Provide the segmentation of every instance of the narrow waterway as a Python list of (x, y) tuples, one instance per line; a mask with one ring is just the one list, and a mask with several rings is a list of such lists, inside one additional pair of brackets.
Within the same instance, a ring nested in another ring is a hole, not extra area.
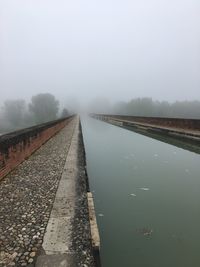
[(102, 267), (200, 267), (200, 261), (199, 245), (200, 239), (200, 155), (154, 139), (90, 118), (84, 118), (82, 122), (84, 140), (86, 152), (88, 173), (90, 182), (91, 191), (94, 191), (95, 204), (101, 239), (101, 253)]

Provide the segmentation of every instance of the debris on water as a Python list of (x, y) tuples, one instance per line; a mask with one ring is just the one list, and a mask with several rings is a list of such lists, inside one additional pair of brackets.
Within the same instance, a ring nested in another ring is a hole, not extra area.
[(103, 217), (105, 215), (101, 213), (97, 215), (100, 217)]
[(139, 189), (142, 190), (146, 191), (150, 190), (150, 189), (146, 187), (143, 187)]
[(149, 236), (153, 233), (153, 229), (148, 228), (144, 227), (144, 228), (139, 229), (136, 231), (144, 236)]
[(174, 150), (173, 154), (177, 154), (176, 150), (175, 152)]
[(133, 194), (129, 194), (132, 196), (136, 196), (136, 194), (132, 193)]
[(188, 173), (189, 173), (189, 169), (185, 169), (185, 172)]
[(158, 157), (158, 154), (154, 154), (154, 157)]

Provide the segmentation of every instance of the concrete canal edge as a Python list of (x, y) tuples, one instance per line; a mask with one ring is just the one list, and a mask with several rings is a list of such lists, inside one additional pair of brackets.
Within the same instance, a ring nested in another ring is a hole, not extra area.
[(100, 240), (94, 207), (93, 197), (90, 191), (86, 165), (85, 150), (83, 140), (81, 124), (78, 117), (67, 156), (61, 179), (59, 184), (50, 217), (46, 230), (40, 254), (37, 259), (36, 267), (76, 267), (80, 266), (95, 267), (100, 267)]
[(143, 133), (143, 132), (150, 133), (156, 133), (162, 135), (169, 136), (179, 140), (181, 139), (187, 142), (195, 143), (199, 144), (200, 140), (200, 120), (190, 119), (182, 119), (168, 118), (146, 117), (125, 116), (115, 115), (93, 114), (91, 114), (91, 117), (98, 119), (117, 126), (125, 128), (129, 127), (136, 131)]
[(87, 198), (89, 221), (90, 227), (91, 241), (92, 251), (94, 259), (94, 263), (95, 267), (101, 267), (100, 250), (100, 238), (98, 226), (96, 217), (94, 201), (92, 192), (90, 190), (89, 182), (89, 178), (87, 172), (86, 154), (85, 149), (83, 137), (82, 128), (81, 122), (79, 122), (80, 132), (80, 143), (79, 147), (82, 148), (83, 158), (86, 185), (87, 189)]
[(95, 262), (95, 266), (101, 266), (100, 261), (100, 239), (98, 227), (95, 212), (95, 208), (94, 203), (93, 196), (91, 192), (88, 192), (87, 195), (88, 201), (89, 217), (90, 223), (91, 235), (91, 239), (93, 251), (94, 258)]

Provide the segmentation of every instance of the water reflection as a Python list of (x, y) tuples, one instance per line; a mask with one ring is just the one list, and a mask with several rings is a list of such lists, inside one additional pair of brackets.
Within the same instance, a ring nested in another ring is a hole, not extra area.
[[(147, 136), (125, 130), (125, 129), (92, 119), (84, 119), (83, 124), (83, 132), (86, 151), (88, 173), (90, 182), (90, 188), (94, 191), (94, 199), (101, 240), (102, 267), (161, 267), (200, 267), (199, 245), (200, 235), (199, 229), (200, 221), (200, 212), (199, 208), (200, 198), (200, 184), (199, 173), (200, 159), (199, 155), (186, 150), (188, 146), (179, 148), (180, 142), (174, 146), (170, 138), (161, 137), (154, 139)], [(98, 123), (98, 130), (95, 129)]]
[[(175, 137), (177, 136), (172, 137), (170, 136), (166, 136), (148, 131), (143, 130), (139, 130), (135, 128), (131, 127), (123, 126), (122, 128), (126, 129), (130, 131), (136, 132), (138, 133), (160, 141), (173, 145), (184, 149), (193, 152), (200, 154), (200, 145), (198, 141), (192, 140), (181, 139), (181, 137)], [(157, 156), (156, 153), (155, 156)]]

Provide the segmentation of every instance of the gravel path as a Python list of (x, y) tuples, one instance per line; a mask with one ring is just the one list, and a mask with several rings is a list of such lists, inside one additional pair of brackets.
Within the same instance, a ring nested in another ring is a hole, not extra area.
[(10, 174), (1, 181), (0, 186), (0, 267), (7, 266), (31, 266), (35, 261), (37, 252), (41, 247), (45, 231), (49, 218), (55, 195), (65, 162), (73, 131), (75, 122), (75, 120), (73, 120), (60, 132), (52, 138)]

